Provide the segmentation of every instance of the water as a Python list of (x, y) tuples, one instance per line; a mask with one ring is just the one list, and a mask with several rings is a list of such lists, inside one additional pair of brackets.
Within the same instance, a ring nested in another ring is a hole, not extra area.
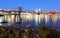
[[(60, 14), (56, 14), (54, 15), (46, 15), (48, 16), (44, 15), (45, 16), (41, 15), (37, 16), (39, 15), (37, 15), (33, 17), (32, 20), (28, 20), (31, 19), (31, 18), (27, 19), (26, 17), (27, 20), (22, 22), (24, 26), (25, 24), (25, 26), (29, 25), (33, 27), (37, 26), (35, 27), (39, 26), (43, 26), (52, 27), (58, 29), (60, 29)], [(22, 19), (23, 19), (23, 18), (22, 17)]]
[[(60, 14), (54, 14), (56, 15), (51, 14), (53, 15), (48, 14), (50, 15), (44, 14), (39, 14), (41, 15), (35, 14), (30, 14), (26, 15), (21, 15), (22, 21), (22, 25), (27, 26), (25, 27), (30, 27), (35, 28), (33, 27), (43, 26), (52, 27), (58, 29), (60, 29)], [(1, 24), (4, 26), (11, 26), (10, 23), (3, 23), (5, 24)], [(16, 22), (15, 20), (12, 24), (16, 26), (17, 27), (20, 25), (16, 23)], [(2, 19), (1, 17), (0, 20), (1, 19)], [(5, 18), (3, 18), (3, 19), (4, 19)], [(3, 20), (1, 20), (1, 21), (2, 21)]]

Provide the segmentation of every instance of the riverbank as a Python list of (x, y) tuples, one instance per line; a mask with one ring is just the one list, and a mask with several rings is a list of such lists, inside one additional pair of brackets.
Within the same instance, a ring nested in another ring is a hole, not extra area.
[(21, 27), (21, 26), (18, 28), (12, 26), (10, 30), (9, 28), (2, 26), (0, 26), (0, 36), (1, 34), (0, 38), (50, 38), (51, 37), (52, 38), (53, 35), (53, 38), (56, 37), (56, 38), (60, 37), (60, 30), (57, 30), (52, 28), (48, 28), (44, 26), (42, 26), (36, 29), (33, 29), (25, 27)]

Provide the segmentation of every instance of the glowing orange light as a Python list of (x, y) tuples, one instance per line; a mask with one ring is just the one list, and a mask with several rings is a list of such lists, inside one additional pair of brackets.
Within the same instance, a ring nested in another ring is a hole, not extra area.
[(52, 15), (52, 21), (54, 21), (55, 15)]

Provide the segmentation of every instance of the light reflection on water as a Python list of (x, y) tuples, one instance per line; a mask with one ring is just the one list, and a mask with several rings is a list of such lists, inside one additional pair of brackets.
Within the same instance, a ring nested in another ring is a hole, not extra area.
[[(29, 17), (24, 18), (24, 20), (27, 19), (25, 20), (27, 21), (23, 21), (23, 24), (29, 25), (27, 24), (34, 25), (38, 26), (38, 25), (40, 26), (43, 25), (41, 26), (45, 25), (49, 27), (53, 27), (56, 28), (60, 27), (59, 24), (60, 26), (60, 16), (58, 14), (52, 15), (54, 14), (49, 15), (51, 14), (46, 15), (48, 14), (43, 14), (37, 15), (39, 14), (34, 14), (33, 16), (31, 15), (25, 15)], [(22, 18), (23, 20), (23, 16), (22, 14)], [(31, 19), (32, 19), (32, 20), (31, 21)]]
[[(49, 27), (59, 28), (60, 27), (60, 15), (59, 14), (39, 14), (39, 15), (38, 14), (31, 14), (31, 13), (28, 13), (27, 15), (21, 15), (21, 18), (22, 18), (22, 23), (23, 25), (27, 26), (27, 25), (30, 25), (31, 26), (32, 25), (32, 26), (42, 26), (44, 25)], [(14, 18), (14, 16), (12, 16)], [(4, 19), (3, 17), (2, 19)], [(2, 20), (0, 20), (1, 22)], [(10, 21), (8, 20), (8, 21)], [(1, 18), (0, 18), (1, 19)]]

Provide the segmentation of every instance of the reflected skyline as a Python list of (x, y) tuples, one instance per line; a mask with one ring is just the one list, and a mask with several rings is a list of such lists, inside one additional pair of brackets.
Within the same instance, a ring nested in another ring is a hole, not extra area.
[[(21, 23), (22, 21), (22, 25), (27, 26), (32, 26), (30, 25), (35, 26), (43, 26), (43, 25), (57, 27), (54, 25), (58, 25), (59, 28), (60, 22), (60, 13), (55, 13), (57, 12), (51, 13), (48, 11), (46, 13), (42, 13), (41, 10), (39, 13), (33, 12), (29, 13), (31, 12), (22, 12), (21, 11), (20, 16), (22, 20)], [(3, 16), (4, 14), (3, 18), (0, 18), (2, 23), (3, 19), (8, 22), (9, 22), (9, 26), (11, 24), (15, 25), (14, 24), (18, 24), (14, 22), (19, 22), (19, 15), (17, 11), (13, 12), (10, 12), (12, 13), (6, 12), (4, 12)], [(1, 14), (3, 13), (1, 12), (0, 12)], [(16, 26), (17, 26), (18, 25), (16, 25)]]
[(51, 20), (55, 22), (56, 21), (60, 18), (59, 15), (60, 14), (53, 14), (55, 15), (51, 14), (42, 14), (38, 15), (36, 14), (32, 14), (28, 13), (30, 14), (23, 16), (25, 15), (21, 15), (21, 18), (25, 20), (29, 20), (29, 21), (33, 19), (33, 17), (36, 22), (36, 24), (40, 23), (42, 19), (45, 19), (46, 24), (49, 20), (49, 18), (53, 19)]

